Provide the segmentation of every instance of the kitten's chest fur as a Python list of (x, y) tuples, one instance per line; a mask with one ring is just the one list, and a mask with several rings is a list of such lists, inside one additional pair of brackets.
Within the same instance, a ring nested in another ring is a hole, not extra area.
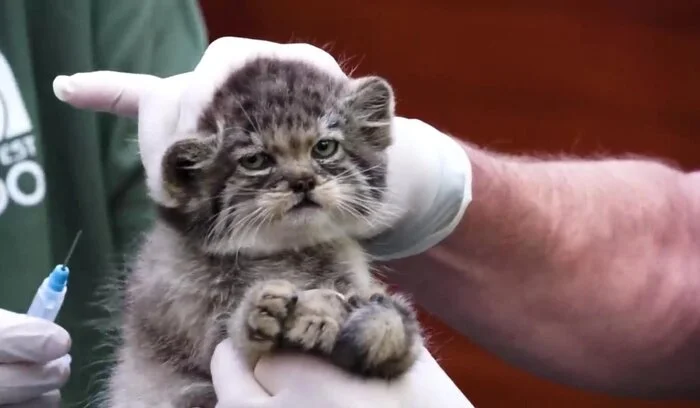
[(151, 232), (142, 248), (127, 286), (123, 335), (124, 346), (132, 352), (144, 353), (142, 357), (156, 360), (169, 365), (174, 369), (208, 376), (210, 359), (215, 345), (226, 337), (225, 321), (236, 308), (246, 289), (258, 281), (269, 279), (285, 279), (302, 288), (331, 288), (343, 294), (369, 291), (372, 285), (367, 259), (359, 245), (353, 240), (339, 240), (295, 251), (288, 251), (266, 255), (239, 254), (235, 256), (217, 257), (206, 255), (188, 246), (180, 236), (166, 225), (160, 224)]

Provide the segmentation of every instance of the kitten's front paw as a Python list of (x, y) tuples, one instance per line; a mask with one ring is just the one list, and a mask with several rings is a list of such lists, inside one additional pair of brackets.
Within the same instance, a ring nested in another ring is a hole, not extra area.
[(229, 333), (233, 338), (238, 340), (239, 345), (253, 357), (257, 354), (272, 349), (281, 340), (286, 321), (295, 308), (298, 298), (297, 288), (290, 282), (283, 280), (270, 280), (255, 285), (247, 292), (238, 310), (229, 323)]
[(380, 377), (390, 379), (398, 377), (408, 371), (418, 357), (423, 344), (420, 327), (416, 316), (408, 301), (397, 295), (374, 294), (369, 299), (353, 302), (356, 306), (343, 326), (331, 355), (332, 360), (337, 364), (354, 372), (371, 377)]
[(342, 323), (346, 318), (350, 309), (344, 297), (336, 291), (328, 289), (314, 289), (301, 292), (292, 317), (288, 320), (284, 335), (285, 342), (294, 347), (309, 351), (317, 351), (328, 355), (332, 350), (335, 343)]
[(247, 320), (247, 330), (250, 338), (254, 340), (263, 342), (274, 341), (281, 336), (285, 321), (297, 303), (298, 297), (296, 287), (287, 281), (279, 280), (267, 282), (260, 288), (252, 299), (253, 305)]

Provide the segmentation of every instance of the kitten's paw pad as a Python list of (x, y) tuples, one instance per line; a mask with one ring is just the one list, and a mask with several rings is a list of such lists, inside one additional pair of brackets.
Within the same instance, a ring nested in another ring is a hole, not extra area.
[(285, 340), (297, 347), (300, 347), (305, 350), (315, 350), (320, 351), (326, 354), (330, 353), (336, 341), (340, 328), (338, 322), (328, 316), (310, 315), (306, 315), (298, 318), (285, 334)]
[(332, 354), (333, 360), (340, 365), (360, 374), (373, 377), (394, 378), (399, 376), (406, 372), (416, 360), (422, 347), (422, 338), (420, 332), (420, 327), (415, 314), (409, 304), (402, 298), (398, 296), (378, 294), (370, 297), (369, 302), (352, 313), (342, 328)]

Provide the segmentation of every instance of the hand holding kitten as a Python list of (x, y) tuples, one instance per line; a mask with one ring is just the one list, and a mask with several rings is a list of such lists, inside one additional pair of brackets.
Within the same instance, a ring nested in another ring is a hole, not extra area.
[(262, 358), (252, 373), (241, 354), (237, 353), (231, 341), (227, 340), (221, 343), (215, 350), (211, 366), (214, 385), (218, 399), (217, 408), (284, 408), (288, 407), (331, 408), (379, 407), (388, 408), (473, 408), (473, 406), (441, 369), (426, 349), (422, 349), (418, 360), (408, 374), (388, 384), (382, 379), (362, 379), (312, 356), (292, 353), (268, 355)]

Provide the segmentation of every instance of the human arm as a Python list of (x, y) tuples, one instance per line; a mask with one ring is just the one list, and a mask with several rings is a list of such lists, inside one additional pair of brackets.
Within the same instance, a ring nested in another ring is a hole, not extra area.
[[(410, 293), (423, 306), (466, 335), (518, 366), (561, 382), (609, 393), (643, 396), (697, 397), (700, 383), (700, 227), (700, 183), (682, 172), (652, 160), (562, 160), (504, 156), (465, 144), (473, 172), (473, 199), (456, 230), (441, 244), (420, 257), (392, 262), (391, 280)], [(422, 129), (425, 138), (446, 137), (434, 130)]]

